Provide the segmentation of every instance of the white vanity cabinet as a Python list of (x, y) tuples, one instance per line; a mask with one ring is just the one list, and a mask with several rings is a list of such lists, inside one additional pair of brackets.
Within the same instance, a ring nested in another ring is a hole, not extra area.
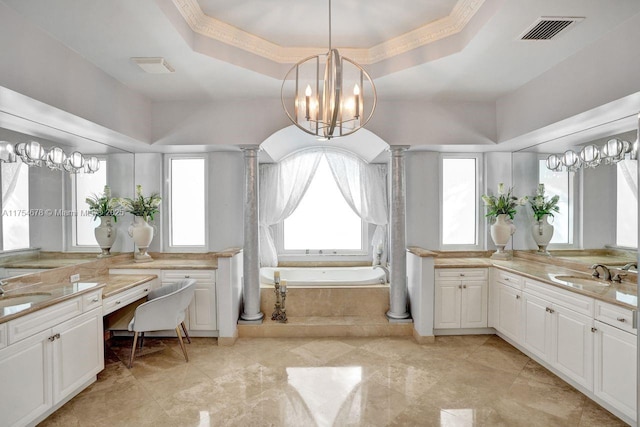
[(213, 331), (217, 330), (217, 313), (215, 273), (215, 270), (163, 270), (161, 276), (162, 286), (184, 279), (196, 279), (196, 286), (193, 300), (189, 307), (189, 317), (188, 327), (190, 331)]
[(494, 281), (492, 284), (492, 294), (493, 306), (496, 311), (492, 316), (495, 329), (510, 339), (517, 343), (521, 343), (522, 314), (522, 290), (521, 292), (522, 281), (520, 277), (500, 270), (494, 270)]
[(15, 319), (5, 323), (8, 330), (8, 345), (0, 351), (0, 384), (12, 384), (12, 387), (0, 387), (0, 425), (5, 426), (31, 425), (41, 420), (95, 380), (97, 374), (104, 369), (104, 358), (102, 328), (102, 307), (83, 310), (83, 295), (72, 299)]
[[(110, 274), (144, 274), (157, 275), (160, 282), (159, 286), (165, 286), (180, 280), (192, 278), (196, 280), (196, 287), (193, 300), (188, 309), (188, 313), (185, 323), (190, 333), (194, 336), (217, 336), (217, 306), (215, 270), (185, 270), (167, 269), (163, 270), (153, 269), (110, 269)], [(135, 300), (146, 296), (149, 290), (156, 288), (155, 285), (139, 285)], [(109, 298), (115, 300), (120, 298), (120, 294)], [(164, 331), (161, 335), (167, 335)], [(153, 336), (154, 332), (148, 335)], [(107, 306), (105, 302), (105, 311)]]
[(457, 269), (444, 268), (436, 270), (434, 321), (434, 329), (477, 328), (487, 327), (488, 295), (487, 269), (483, 268), (477, 269)]
[(631, 310), (596, 300), (595, 342), (594, 363), (595, 367), (594, 378), (594, 394), (601, 399), (620, 411), (631, 419), (635, 419), (637, 403), (636, 377), (637, 367), (637, 343), (636, 330), (631, 327)]

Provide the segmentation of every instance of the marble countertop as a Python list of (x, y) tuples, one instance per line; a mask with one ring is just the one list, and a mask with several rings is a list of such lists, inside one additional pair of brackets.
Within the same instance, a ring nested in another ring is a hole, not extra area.
[[(103, 288), (103, 298), (113, 295), (140, 284), (155, 279), (156, 275), (103, 275), (86, 279), (80, 282), (72, 283), (64, 282), (40, 283), (25, 285), (9, 290), (0, 298), (0, 324), (78, 296), (90, 292)], [(23, 301), (29, 299), (32, 295), (43, 300), (35, 302)], [(9, 303), (14, 299), (20, 303), (14, 304)]]
[(556, 277), (561, 275), (579, 277), (587, 279), (592, 278), (588, 273), (556, 265), (515, 258), (511, 260), (496, 260), (488, 258), (435, 258), (435, 268), (477, 268), (494, 267), (577, 293), (630, 309), (636, 309), (637, 303), (637, 286), (635, 282), (635, 275), (632, 275), (632, 280), (624, 280), (620, 283), (610, 282), (609, 286), (603, 286), (596, 284), (581, 284), (558, 280)]
[(217, 269), (217, 259), (156, 259), (149, 262), (138, 263), (131, 261), (127, 262), (117, 263), (110, 265), (110, 269), (186, 269), (184, 270), (193, 269)]
[(50, 269), (69, 266), (87, 262), (95, 261), (97, 259), (89, 259), (83, 258), (79, 259), (69, 258), (63, 259), (28, 259), (12, 261), (8, 262), (0, 267), (9, 268), (39, 269)]

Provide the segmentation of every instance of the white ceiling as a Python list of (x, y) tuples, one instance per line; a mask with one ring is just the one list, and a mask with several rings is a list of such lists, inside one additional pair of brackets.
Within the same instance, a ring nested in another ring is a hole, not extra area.
[[(234, 65), (233, 50), (208, 55), (196, 52), (197, 38), (177, 12), (176, 0), (2, 0), (55, 38), (122, 83), (154, 101), (200, 101), (229, 98), (280, 97), (280, 79), (272, 77), (274, 69), (262, 72), (259, 62), (249, 67)], [(465, 36), (461, 48), (435, 55), (427, 55), (419, 49), (390, 59), (383, 72), (373, 64), (374, 76), (380, 99), (414, 98), (444, 100), (493, 101), (535, 78), (601, 37), (627, 18), (640, 12), (640, 0), (486, 0), (468, 26), (479, 27)], [(199, 0), (199, 5), (206, 14), (258, 36), (285, 46), (317, 47), (326, 45), (327, 25), (327, 1), (273, 0), (267, 1)], [(333, 36), (336, 47), (368, 47), (448, 15), (456, 2), (452, 0), (421, 1), (417, 0), (335, 0), (333, 6)], [(583, 16), (585, 20), (554, 40), (542, 42), (524, 42), (516, 39), (539, 16)], [(163, 56), (176, 69), (176, 73), (165, 75), (145, 74), (128, 59), (139, 56)]]

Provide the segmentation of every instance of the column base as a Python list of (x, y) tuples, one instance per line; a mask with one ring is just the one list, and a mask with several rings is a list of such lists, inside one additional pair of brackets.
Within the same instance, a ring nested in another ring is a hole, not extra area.
[(239, 320), (238, 319), (238, 324), (261, 324), (264, 318), (264, 314), (261, 312), (258, 313), (250, 316), (248, 315), (242, 314)]
[(390, 323), (413, 323), (413, 319), (411, 317), (409, 313), (404, 313), (400, 315), (396, 315), (391, 313), (392, 312), (387, 312), (386, 315), (387, 318)]

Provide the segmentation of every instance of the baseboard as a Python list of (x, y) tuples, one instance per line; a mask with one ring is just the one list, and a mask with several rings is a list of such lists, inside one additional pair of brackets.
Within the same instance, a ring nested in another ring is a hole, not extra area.
[(464, 328), (460, 329), (434, 329), (434, 335), (437, 336), (466, 335), (495, 335), (497, 331), (493, 328)]
[(413, 337), (418, 344), (431, 344), (435, 342), (435, 336), (433, 335), (421, 335), (415, 330), (417, 329), (413, 329)]

